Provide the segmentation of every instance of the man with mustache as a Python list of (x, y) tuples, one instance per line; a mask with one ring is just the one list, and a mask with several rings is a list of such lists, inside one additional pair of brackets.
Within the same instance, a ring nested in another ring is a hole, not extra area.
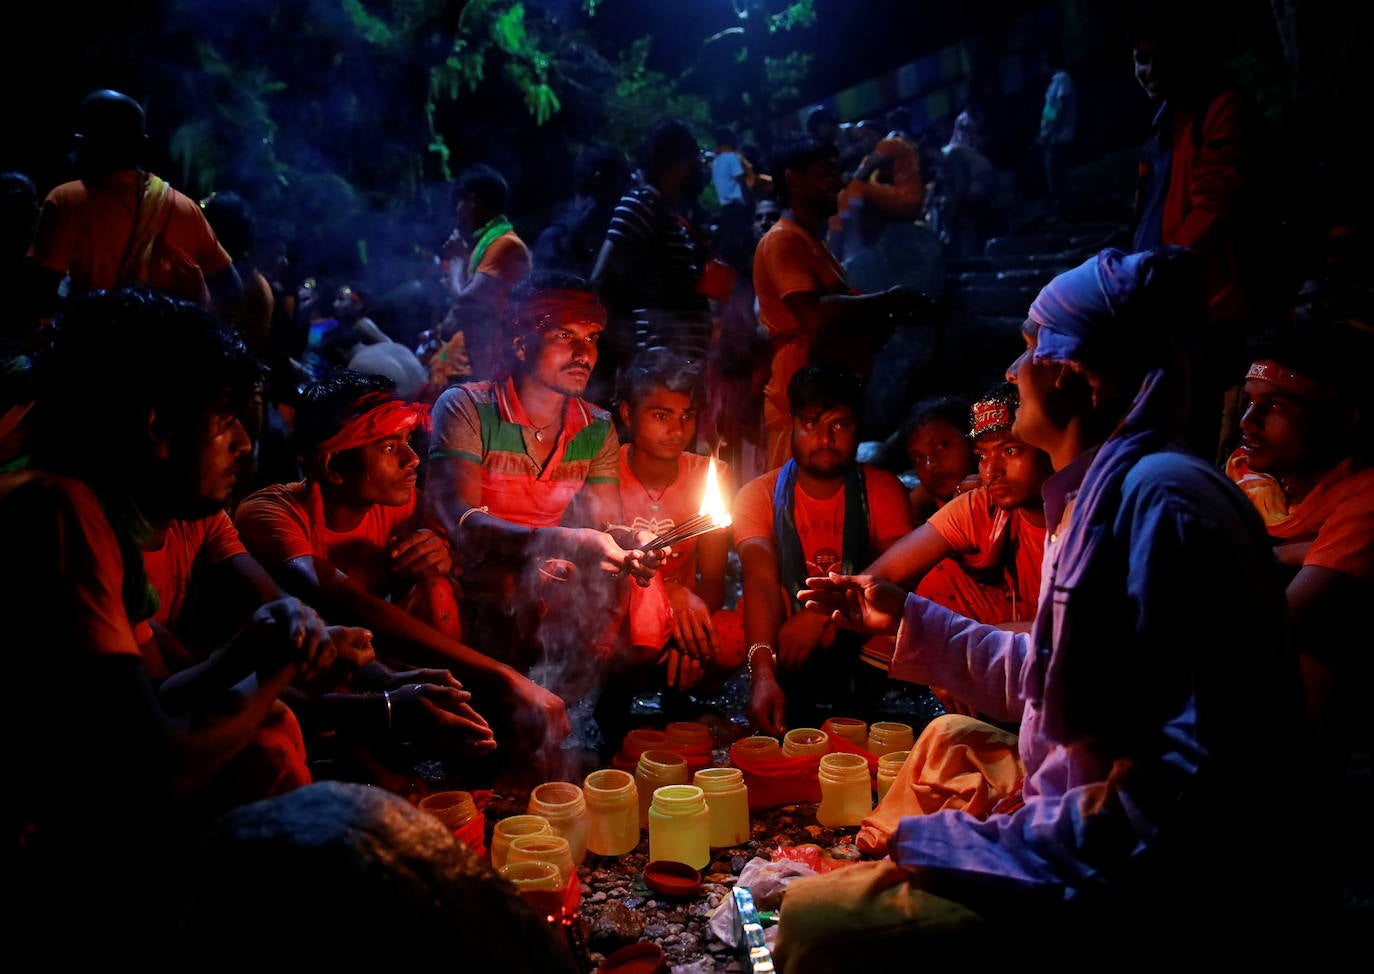
[(792, 417), (791, 460), (751, 481), (737, 493), (732, 526), (743, 573), (741, 604), (746, 646), (745, 659), (751, 682), (750, 719), (764, 734), (780, 735), (790, 726), (819, 726), (824, 716), (817, 710), (827, 697), (846, 714), (865, 718), (886, 687), (882, 669), (858, 665), (861, 640), (837, 631), (832, 621), (821, 614), (802, 612), (794, 597), (796, 577), (841, 570), (843, 565), (865, 565), (912, 529), (905, 488), (893, 474), (856, 460), (864, 387), (856, 374), (834, 366), (809, 365), (796, 372), (787, 388)]
[(568, 700), (579, 699), (603, 682), (608, 669), (659, 656), (671, 632), (662, 581), (655, 576), (663, 553), (644, 550), (652, 535), (625, 526), (619, 489), (619, 438), (609, 413), (583, 398), (597, 359), (607, 313), (591, 288), (580, 278), (558, 273), (539, 276), (513, 294), (509, 331), (502, 344), (506, 362), (493, 380), (462, 384), (446, 390), (434, 404), (432, 438), (423, 496), (460, 555), (464, 579), (463, 626), (471, 642), (525, 673), (540, 664), (537, 680)]

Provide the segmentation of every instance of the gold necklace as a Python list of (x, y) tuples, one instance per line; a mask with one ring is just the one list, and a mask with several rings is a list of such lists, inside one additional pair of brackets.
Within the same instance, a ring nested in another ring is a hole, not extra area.
[(544, 442), (544, 431), (555, 425), (561, 418), (561, 416), (543, 426), (536, 426), (532, 423), (530, 424), (534, 431), (535, 440), (539, 442)]

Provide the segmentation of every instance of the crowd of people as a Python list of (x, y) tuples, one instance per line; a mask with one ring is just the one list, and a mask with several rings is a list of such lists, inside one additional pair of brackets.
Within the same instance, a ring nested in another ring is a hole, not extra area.
[[(1247, 292), (1244, 118), (1237, 93), (1192, 73), (1167, 31), (1137, 36), (1136, 73), (1160, 108), (1145, 146), (1133, 243), (1101, 250), (1048, 282), (1025, 313), (1025, 349), (993, 389), (938, 389), (904, 408), (898, 467), (859, 458), (869, 376), (894, 326), (943, 316), (942, 297), (899, 282), (866, 290), (850, 285), (849, 261), (887, 231), (923, 222), (925, 199), (940, 199), (956, 253), (976, 248), (977, 132), (965, 111), (940, 155), (959, 162), (958, 188), (923, 179), (921, 154), (899, 114), (862, 127), (842, 146), (826, 112), (764, 159), (727, 128), (705, 136), (673, 117), (650, 129), (637, 160), (600, 146), (579, 159), (578, 196), (533, 243), (520, 239), (502, 173), (475, 163), (453, 183), (453, 232), (436, 262), (439, 293), (428, 318), (389, 330), (353, 281), (315, 277), (293, 289), (253, 253), (251, 206), (230, 191), (197, 203), (147, 170), (144, 107), (119, 91), (95, 91), (79, 107), (76, 179), (33, 195), (34, 220), (6, 274), (15, 290), (0, 416), (0, 502), (14, 694), (5, 718), (16, 761), (6, 800), (8, 870), (35, 930), (67, 916), (77, 873), (106, 933), (177, 905), (175, 876), (187, 843), (225, 812), (332, 776), (402, 791), (417, 754), (438, 759), (474, 788), (565, 777), (571, 710), (590, 700), (606, 758), (619, 747), (636, 693), (683, 701), (746, 674), (751, 725), (772, 736), (838, 712), (867, 719), (894, 683), (930, 687), (943, 705), (859, 835), (866, 862), (789, 887), (775, 957), (782, 972), (837, 971), (856, 947), (892, 966), (943, 948), (955, 958), (988, 926), (1040, 939), (1068, 929), (1085, 942), (1151, 944), (1163, 929), (1211, 937), (1267, 929), (1266, 953), (1324, 910), (1337, 850), (1308, 821), (1315, 803), (1281, 787), (1287, 775), (1335, 777), (1371, 742), (1361, 703), (1374, 643), (1374, 453), (1368, 373), (1374, 362), (1360, 227), (1339, 227), (1289, 295)], [(1058, 62), (1041, 135), (1058, 202), (1069, 79)], [(734, 520), (663, 544), (718, 494)], [(134, 873), (166, 878), (137, 903), (120, 886)], [(699, 202), (713, 180), (717, 209)]]

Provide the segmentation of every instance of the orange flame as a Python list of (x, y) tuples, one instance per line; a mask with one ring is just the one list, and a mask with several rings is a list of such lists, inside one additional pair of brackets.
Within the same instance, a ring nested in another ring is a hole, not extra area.
[(698, 514), (710, 517), (711, 521), (715, 528), (721, 528), (728, 527), (731, 523), (731, 516), (723, 500), (719, 487), (715, 457), (711, 457), (709, 462), (708, 471), (703, 499)]

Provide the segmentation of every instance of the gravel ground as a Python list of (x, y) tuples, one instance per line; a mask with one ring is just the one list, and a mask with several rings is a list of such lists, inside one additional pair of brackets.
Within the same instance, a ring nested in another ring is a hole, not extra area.
[[(751, 812), (751, 838), (739, 847), (713, 850), (713, 860), (703, 872), (704, 882), (700, 893), (681, 898), (664, 898), (644, 885), (642, 873), (649, 856), (647, 832), (634, 850), (621, 857), (601, 857), (590, 853), (578, 871), (582, 886), (581, 914), (570, 936), (592, 972), (616, 949), (646, 939), (660, 944), (674, 974), (710, 974), (748, 970), (737, 950), (716, 937), (709, 928), (709, 918), (736, 883), (743, 869), (752, 859), (774, 860), (779, 848), (814, 844), (831, 858), (855, 860), (860, 856), (853, 843), (857, 828), (827, 828), (816, 823), (814, 803), (778, 807)], [(637, 697), (632, 713), (634, 726), (661, 727), (669, 720), (695, 719), (712, 730), (715, 764), (727, 765), (730, 744), (751, 732), (745, 712), (748, 696), (747, 680), (738, 677), (726, 684), (719, 695), (690, 701), (695, 713), (664, 715), (655, 696)], [(891, 696), (884, 704), (882, 716), (912, 723), (917, 730), (944, 710), (926, 691)], [(596, 756), (601, 743), (587, 703), (572, 712), (575, 730), (566, 747), (580, 757), (584, 772), (600, 766)], [(493, 794), (486, 810), (488, 833), (498, 819), (527, 811), (528, 792)]]

